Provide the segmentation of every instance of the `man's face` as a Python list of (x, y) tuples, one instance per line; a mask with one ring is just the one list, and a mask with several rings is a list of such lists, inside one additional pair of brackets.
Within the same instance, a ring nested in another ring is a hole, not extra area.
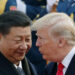
[(31, 46), (31, 33), (29, 25), (28, 27), (12, 27), (10, 30), (9, 34), (8, 34), (4, 36), (2, 34), (1, 39), (0, 47), (1, 45), (1, 53), (9, 60), (14, 63), (23, 59), (25, 55), (25, 53), (27, 53)]
[(40, 53), (42, 54), (44, 59), (48, 60), (52, 61), (50, 60), (54, 61), (56, 57), (56, 53), (58, 53), (57, 44), (49, 34), (48, 32), (48, 28), (42, 28), (44, 29), (39, 29), (36, 34), (38, 36), (36, 44), (37, 47), (38, 45)]

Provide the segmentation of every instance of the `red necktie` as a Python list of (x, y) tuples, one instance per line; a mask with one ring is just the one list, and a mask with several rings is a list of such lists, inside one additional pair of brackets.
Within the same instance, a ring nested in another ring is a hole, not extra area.
[(59, 63), (58, 66), (57, 72), (56, 75), (63, 75), (63, 68), (64, 68), (63, 64)]

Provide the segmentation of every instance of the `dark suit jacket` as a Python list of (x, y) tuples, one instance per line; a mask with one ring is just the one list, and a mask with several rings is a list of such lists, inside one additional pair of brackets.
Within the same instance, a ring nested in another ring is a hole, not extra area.
[[(49, 64), (48, 65), (46, 68), (46, 75), (56, 75), (57, 69), (57, 63), (53, 63), (53, 62)], [(65, 74), (66, 75), (75, 75), (75, 54), (71, 61)]]
[[(13, 63), (12, 63), (8, 60), (0, 53), (0, 75), (19, 75), (19, 74), (15, 67), (14, 67)], [(33, 69), (33, 65), (29, 62), (27, 66), (27, 61), (25, 61), (25, 58), (22, 62), (22, 66), (25, 73), (25, 75), (37, 75), (37, 74), (34, 68)], [(26, 73), (28, 72), (28, 71), (29, 70), (31, 74)]]

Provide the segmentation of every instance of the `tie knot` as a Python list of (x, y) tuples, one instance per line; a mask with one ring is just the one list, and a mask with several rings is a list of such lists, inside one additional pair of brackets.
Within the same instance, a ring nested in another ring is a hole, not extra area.
[(62, 63), (59, 63), (58, 66), (58, 70), (61, 70), (59, 71), (63, 70), (64, 66)]
[(23, 70), (19, 67), (17, 67), (17, 70), (21, 72)]

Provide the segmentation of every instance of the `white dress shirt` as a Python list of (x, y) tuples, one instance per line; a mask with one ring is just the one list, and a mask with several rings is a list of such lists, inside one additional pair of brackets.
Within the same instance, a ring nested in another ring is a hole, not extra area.
[(21, 60), (18, 66), (14, 64), (14, 65), (16, 69), (20, 75), (25, 75), (23, 68), (22, 70), (22, 65)]
[(14, 65), (17, 70), (17, 67), (20, 67), (22, 70), (22, 65), (21, 60), (18, 66), (15, 64)]

